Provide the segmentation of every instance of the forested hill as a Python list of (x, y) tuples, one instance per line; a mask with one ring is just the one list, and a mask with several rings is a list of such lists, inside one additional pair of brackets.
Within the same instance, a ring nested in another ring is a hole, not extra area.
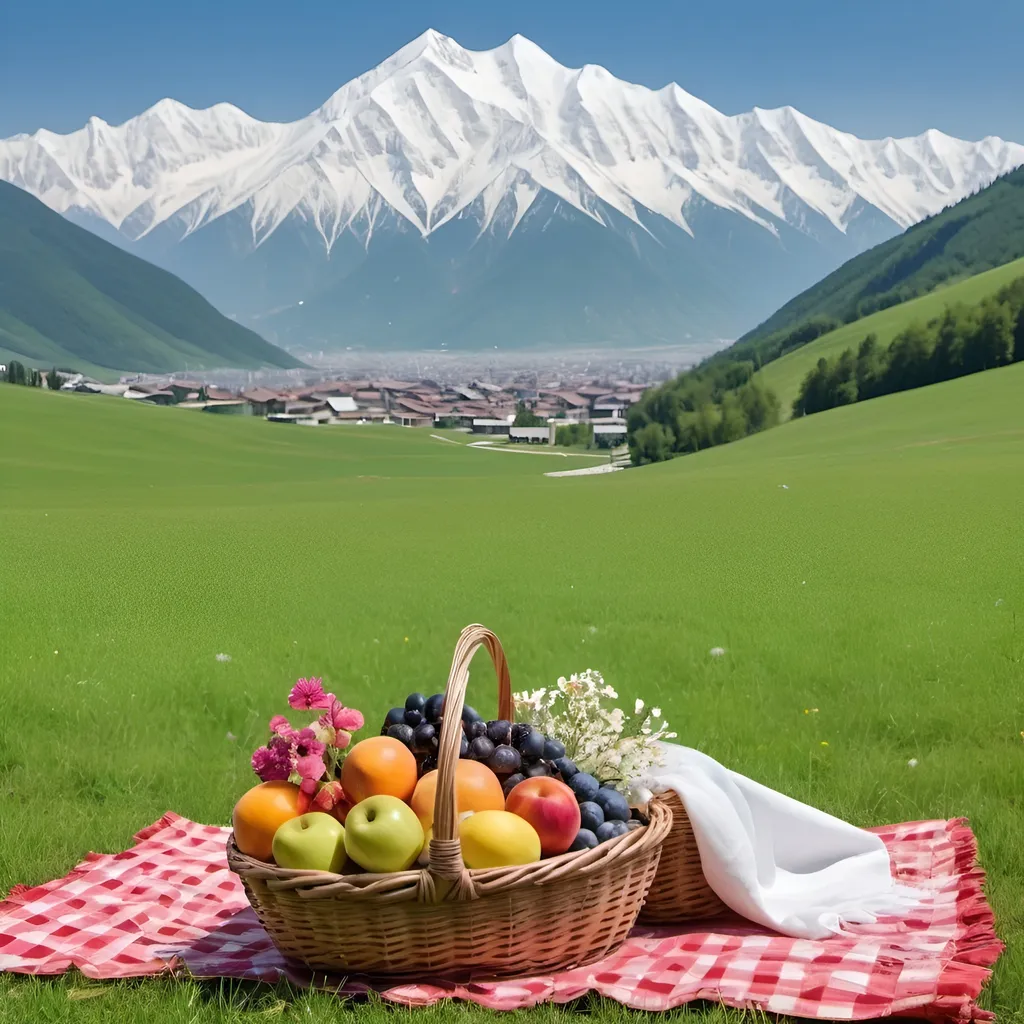
[(752, 360), (760, 366), (845, 323), (927, 293), (943, 284), (988, 270), (1024, 256), (1024, 168), (1019, 168), (968, 198), (907, 230), (902, 234), (859, 255), (779, 309), (771, 317), (713, 359), (729, 361)]
[(73, 369), (82, 364), (114, 370), (159, 372), (183, 369), (291, 367), (302, 365), (288, 353), (226, 317), (183, 281), (62, 218), (28, 193), (0, 181), (0, 353), (43, 369), (52, 366)]

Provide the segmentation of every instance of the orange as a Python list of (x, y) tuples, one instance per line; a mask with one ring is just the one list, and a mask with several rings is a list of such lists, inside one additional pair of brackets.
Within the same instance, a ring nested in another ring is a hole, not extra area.
[(232, 822), (236, 844), (241, 853), (269, 862), (272, 858), (272, 840), (279, 826), (285, 821), (297, 816), (300, 812), (298, 803), (300, 792), (298, 787), (286, 781), (270, 781), (255, 786), (240, 798), (233, 809)]
[(378, 795), (390, 795), (408, 803), (416, 786), (417, 776), (417, 762), (411, 751), (398, 740), (387, 736), (378, 736), (362, 740), (351, 748), (342, 765), (341, 783), (347, 799), (353, 805), (371, 796)]
[[(456, 768), (456, 813), (475, 812), (487, 810), (505, 810), (505, 799), (501, 784), (495, 774), (480, 762), (460, 758)], [(425, 830), (432, 827), (434, 816), (434, 805), (438, 771), (434, 770), (425, 774), (417, 784), (410, 803)]]

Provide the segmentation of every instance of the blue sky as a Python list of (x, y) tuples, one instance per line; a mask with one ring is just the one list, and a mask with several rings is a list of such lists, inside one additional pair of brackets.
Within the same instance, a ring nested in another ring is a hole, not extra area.
[(817, 0), (678, 0), (615, 2), (568, 0), (389, 0), (359, 4), (346, 0), (48, 0), (0, 0), (0, 137), (44, 127), (63, 132), (79, 128), (92, 113), (117, 124), (167, 95), (197, 107), (228, 100), (260, 118), (290, 120), (310, 112), (341, 84), (375, 64), (430, 26), (475, 49), (495, 46), (517, 31), (527, 35), (564, 64), (600, 63), (619, 77), (659, 88), (671, 80), (728, 113), (791, 104), (814, 117), (865, 137), (916, 134), (931, 126), (970, 139), (992, 133), (1024, 143), (1024, 4), (1017, 0)]

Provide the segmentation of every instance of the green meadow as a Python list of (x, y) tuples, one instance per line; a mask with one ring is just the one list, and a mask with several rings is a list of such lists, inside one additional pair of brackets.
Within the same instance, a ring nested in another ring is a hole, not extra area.
[[(0, 665), (0, 890), (65, 874), (88, 850), (116, 851), (169, 808), (197, 820), (226, 824), (236, 798), (254, 782), (247, 760), (297, 675), (319, 675), (374, 727), (391, 704), (413, 689), (441, 690), (460, 628), (477, 620), (495, 629), (507, 649), (515, 689), (551, 684), (559, 675), (596, 667), (628, 702), (636, 695), (661, 705), (680, 738), (743, 773), (858, 824), (966, 815), (976, 830), (1006, 952), (983, 1000), (1006, 1022), (1024, 1023), (1024, 461), (1024, 363), (806, 418), (742, 441), (655, 466), (603, 476), (548, 479), (543, 472), (596, 464), (582, 457), (480, 450), (399, 428), (303, 428), (136, 405), (122, 400), (0, 386)], [(112, 984), (0, 977), (0, 1020), (175, 1022), (405, 1018), (412, 1015), (376, 1006), (340, 1009), (333, 997), (264, 987), (163, 981)], [(482, 659), (470, 685), (471, 701), (485, 713), (495, 707), (492, 672)], [(713, 1007), (672, 1015), (711, 1024), (752, 1019)], [(478, 1010), (442, 1008), (416, 1015), (417, 1022), (490, 1017)], [(568, 1010), (521, 1013), (532, 1024), (563, 1022)], [(596, 1006), (604, 1024), (637, 1018), (612, 1006)]]
[(994, 269), (966, 278), (917, 298), (849, 323), (784, 356), (765, 365), (755, 377), (775, 391), (781, 402), (783, 418), (788, 418), (802, 381), (820, 358), (830, 359), (839, 355), (847, 348), (852, 348), (855, 354), (860, 342), (870, 333), (876, 333), (880, 345), (887, 346), (896, 335), (915, 322), (923, 324), (942, 315), (945, 309), (956, 304), (975, 305), (1018, 278), (1024, 276), (1024, 259), (1019, 259)]

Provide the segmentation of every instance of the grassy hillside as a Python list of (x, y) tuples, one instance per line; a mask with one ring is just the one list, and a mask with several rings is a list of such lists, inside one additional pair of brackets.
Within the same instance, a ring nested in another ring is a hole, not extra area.
[[(1023, 547), (1024, 364), (830, 412), (669, 463), (602, 477), (546, 479), (543, 470), (590, 464), (587, 460), (471, 449), (398, 428), (300, 430), (256, 420), (206, 417), (125, 402), (0, 386), (0, 493), (6, 553), (0, 564), (4, 649), (0, 762), (0, 889), (63, 874), (88, 850), (115, 850), (170, 807), (199, 821), (226, 822), (235, 797), (253, 782), (247, 758), (297, 675), (318, 674), (375, 723), (398, 694), (442, 686), (457, 633), (466, 622), (484, 621), (504, 639), (516, 688), (549, 685), (559, 674), (598, 667), (629, 703), (637, 695), (661, 705), (680, 737), (745, 774), (860, 824), (968, 814), (978, 834), (1006, 954), (985, 999), (1005, 1024), (1024, 1024), (1024, 849), (1020, 841), (1024, 714), (1024, 581), (1016, 555)], [(69, 982), (0, 978), (0, 1020), (239, 1022), (280, 1011), (278, 995), (292, 1001), (281, 1020), (337, 1021), (333, 997), (183, 981), (105, 986), (103, 999), (68, 1000)], [(472, 674), (471, 701), (486, 712), (494, 709), (493, 679), (483, 665)], [(483, 1012), (442, 1007), (427, 1018), (437, 1024), (482, 1020)], [(685, 1019), (706, 1024), (742, 1024), (748, 1017), (697, 1008)], [(522, 1013), (523, 1024), (569, 1024), (568, 1010)], [(597, 1024), (622, 1024), (626, 1017), (600, 1009)]]
[(1024, 275), (1024, 259), (1020, 259), (905, 303), (879, 312), (834, 330), (766, 365), (753, 378), (774, 391), (780, 402), (783, 416), (788, 418), (792, 403), (806, 374), (815, 366), (819, 358), (833, 358), (849, 347), (855, 349), (868, 334), (875, 333), (881, 345), (886, 345), (900, 332), (913, 323), (925, 323), (942, 314), (946, 308), (961, 303), (972, 305), (997, 292), (1006, 285)]
[(859, 255), (786, 304), (729, 350), (732, 359), (758, 358), (761, 363), (774, 359), (795, 341), (786, 337), (795, 329), (819, 319), (849, 322), (924, 294), (941, 285), (994, 268), (1024, 256), (1024, 167), (1004, 176), (985, 189), (883, 243)]
[(302, 365), (286, 352), (221, 314), (184, 282), (63, 219), (29, 194), (0, 181), (0, 352), (36, 367), (99, 368), (149, 372), (224, 367), (292, 367)]

